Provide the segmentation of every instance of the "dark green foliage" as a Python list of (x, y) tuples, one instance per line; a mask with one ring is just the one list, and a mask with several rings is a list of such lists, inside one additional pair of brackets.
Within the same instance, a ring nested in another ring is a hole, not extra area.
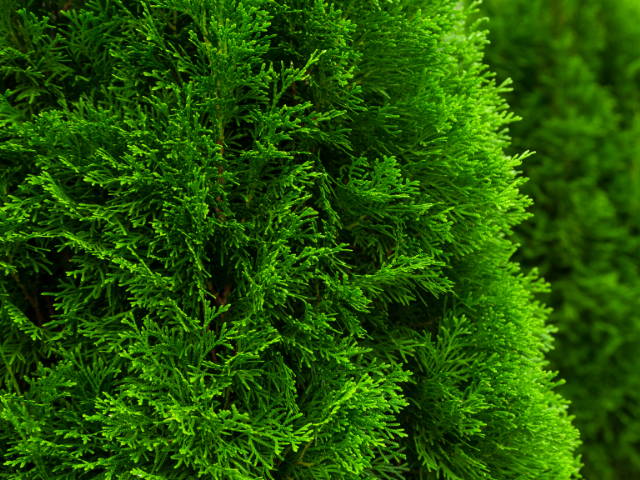
[(519, 193), (518, 156), (505, 156), (505, 128), (512, 118), (480, 59), (484, 38), (457, 2), (274, 0), (78, 0), (67, 2), (28, 2), (24, 10), (6, 2), (2, 11), (2, 117), (0, 236), (1, 260), (0, 479), (436, 479), (557, 480), (577, 478), (577, 435), (543, 357), (551, 343), (545, 308), (532, 298), (543, 286), (512, 262), (511, 228), (523, 219), (528, 201)]
[(635, 0), (489, 0), (485, 11), (491, 17), (489, 59), (501, 78), (513, 77), (515, 91), (509, 101), (523, 120), (513, 126), (515, 150), (530, 149), (538, 152), (526, 162), (526, 174), (532, 179), (527, 188), (535, 203), (534, 218), (521, 229), (522, 259), (530, 266), (543, 266), (542, 274), (552, 284), (553, 323), (560, 328), (559, 343), (551, 358), (567, 383), (563, 391), (570, 397), (584, 444), (585, 477), (595, 480), (640, 478), (640, 322), (640, 4)]

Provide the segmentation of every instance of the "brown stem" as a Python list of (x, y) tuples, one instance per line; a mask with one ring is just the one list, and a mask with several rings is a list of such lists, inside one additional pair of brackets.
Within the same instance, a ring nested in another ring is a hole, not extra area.
[(47, 321), (41, 310), (37, 297), (33, 296), (27, 289), (26, 287), (21, 281), (18, 275), (14, 272), (12, 276), (22, 291), (26, 299), (32, 307), (35, 313), (36, 317), (36, 324), (41, 327)]
[[(220, 147), (220, 153), (222, 157), (224, 154), (224, 136), (223, 132), (220, 132), (220, 138), (216, 142)], [(224, 169), (222, 166), (218, 166), (218, 172), (219, 176), (218, 179), (218, 183), (222, 185), (225, 183), (224, 176), (223, 178)], [(214, 209), (218, 217), (219, 218), (224, 221), (226, 217), (225, 216), (220, 208), (216, 205)], [(218, 205), (222, 202), (222, 198), (219, 194), (216, 198)]]
[[(232, 287), (230, 283), (225, 284), (222, 294), (218, 292), (214, 289), (213, 284), (209, 281), (207, 281), (206, 285), (209, 292), (214, 295), (214, 300), (215, 304), (219, 307), (227, 304), (228, 298), (231, 292)], [(217, 354), (214, 347), (210, 353), (211, 358), (214, 363), (218, 362)], [(220, 317), (223, 321), (227, 312), (223, 312)]]
[(310, 467), (314, 465), (313, 463), (308, 462), (304, 462), (303, 459), (306, 453), (312, 442), (310, 440), (304, 447), (296, 462), (295, 463), (306, 467)]

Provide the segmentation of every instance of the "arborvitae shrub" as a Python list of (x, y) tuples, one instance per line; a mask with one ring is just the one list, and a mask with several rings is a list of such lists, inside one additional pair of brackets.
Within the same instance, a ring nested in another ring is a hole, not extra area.
[(505, 156), (510, 115), (480, 57), (485, 37), (457, 1), (190, 0), (5, 2), (2, 10), (1, 207), (0, 478), (5, 479), (434, 479), (559, 480), (577, 477), (577, 436), (544, 357), (551, 344), (546, 309), (532, 297), (543, 285), (512, 262), (511, 228), (523, 219), (528, 201), (520, 194), (519, 156)]
[(489, 59), (501, 78), (513, 77), (515, 91), (508, 99), (522, 120), (513, 125), (514, 150), (532, 149), (538, 152), (526, 162), (525, 172), (531, 179), (526, 188), (535, 201), (534, 218), (521, 228), (522, 260), (529, 266), (542, 266), (542, 274), (553, 285), (549, 302), (554, 309), (551, 322), (561, 330), (551, 359), (567, 382), (563, 390), (570, 399), (584, 443), (585, 477), (595, 480), (640, 478), (640, 270), (640, 3), (635, 0), (490, 0), (485, 4), (491, 20)]

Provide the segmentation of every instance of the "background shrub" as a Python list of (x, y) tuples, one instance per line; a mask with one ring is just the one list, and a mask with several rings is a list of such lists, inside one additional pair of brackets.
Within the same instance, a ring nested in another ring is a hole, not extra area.
[(640, 107), (640, 5), (637, 1), (509, 0), (489, 0), (484, 5), (491, 20), (488, 59), (500, 78), (514, 79), (514, 91), (507, 99), (523, 120), (512, 125), (514, 150), (532, 149), (538, 152), (525, 163), (525, 174), (531, 178), (525, 189), (534, 199), (534, 218), (519, 229), (523, 246), (520, 259), (529, 266), (541, 266), (544, 277), (553, 285), (549, 301), (554, 310), (551, 322), (559, 327), (558, 344), (551, 357), (554, 366), (567, 381), (562, 391), (571, 399), (578, 427), (582, 433), (586, 477), (599, 480), (640, 478), (640, 361), (637, 354), (640, 349)]
[(557, 480), (577, 477), (576, 436), (543, 355), (551, 343), (545, 308), (531, 297), (544, 286), (509, 260), (514, 250), (510, 229), (524, 218), (528, 201), (520, 194), (519, 157), (504, 155), (509, 141), (503, 130), (512, 118), (481, 60), (485, 35), (467, 23), (469, 12), (453, 0), (431, 2), (218, 0), (13, 2), (2, 8), (2, 121), (0, 235), (1, 260), (0, 479), (381, 479), (406, 478)]

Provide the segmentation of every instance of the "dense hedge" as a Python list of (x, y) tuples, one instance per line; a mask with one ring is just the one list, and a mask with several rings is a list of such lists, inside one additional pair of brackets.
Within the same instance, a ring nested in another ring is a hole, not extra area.
[(563, 391), (570, 397), (584, 444), (585, 477), (596, 480), (640, 478), (640, 268), (640, 3), (635, 0), (488, 0), (486, 13), (491, 17), (488, 59), (502, 78), (513, 77), (514, 92), (508, 100), (522, 120), (513, 126), (514, 150), (531, 149), (538, 153), (526, 161), (527, 189), (535, 204), (533, 220), (521, 229), (522, 259), (530, 266), (541, 266), (543, 276), (551, 282), (552, 323), (559, 327), (558, 344), (551, 358), (567, 383)]
[(357, 0), (332, 3), (322, 0), (16, 1), (3, 9), (1, 63), (3, 102), (1, 109), (0, 300), (0, 479), (9, 479), (428, 479), (564, 480), (577, 477), (577, 436), (544, 357), (551, 344), (546, 308), (532, 298), (544, 286), (512, 262), (511, 228), (523, 220), (528, 202), (520, 193), (519, 156), (507, 156), (505, 127), (512, 119), (481, 59), (485, 39), (456, 0), (430, 2)]

